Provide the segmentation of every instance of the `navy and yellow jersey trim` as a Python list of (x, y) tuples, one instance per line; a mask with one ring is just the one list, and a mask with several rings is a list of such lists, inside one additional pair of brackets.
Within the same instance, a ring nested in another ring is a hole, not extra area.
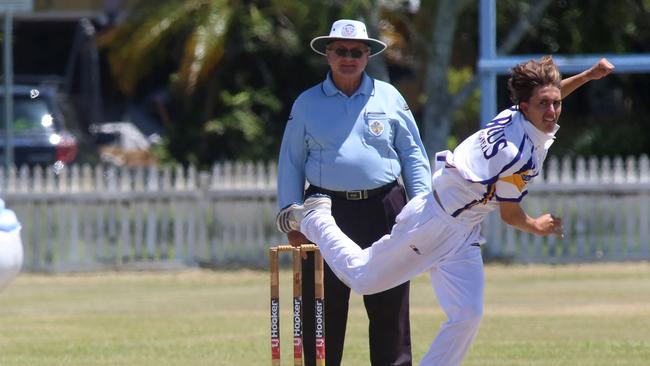
[(488, 186), (486, 188), (486, 192), (483, 198), (480, 202), (483, 204), (487, 204), (494, 196), (496, 191), (496, 184), (488, 184)]
[(496, 184), (488, 184), (486, 188), (486, 192), (481, 200), (474, 200), (461, 208), (455, 211), (451, 215), (452, 217), (456, 217), (465, 211), (470, 209), (476, 205), (480, 203), (485, 205), (495, 196), (496, 188)]
[(525, 188), (527, 184), (523, 177), (528, 173), (531, 171), (525, 171), (527, 172), (517, 173), (513, 174), (509, 176), (499, 178), (499, 181), (502, 181), (514, 185), (518, 190), (520, 192), (524, 191)]
[(532, 156), (533, 152), (531, 147), (531, 158), (516, 172), (511, 175), (499, 178), (498, 180), (506, 182), (516, 186), (519, 192), (523, 192), (528, 184), (532, 179), (538, 175), (535, 171), (535, 165)]
[[(489, 179), (482, 181), (473, 181), (470, 179), (465, 179), (472, 183), (477, 183), (486, 185), (486, 191), (481, 200), (474, 200), (452, 213), (452, 217), (456, 217), (465, 211), (470, 209), (478, 204), (486, 204), (493, 199), (500, 201), (520, 202), (527, 193), (525, 188), (528, 181), (538, 174), (534, 173), (534, 164), (532, 156), (533, 148), (531, 145), (531, 158), (516, 172), (509, 176), (501, 177), (502, 174), (511, 168), (518, 162), (519, 162), (524, 154), (524, 148), (528, 137), (524, 135), (517, 149), (517, 153), (513, 159), (501, 169), (497, 175)], [(499, 181), (504, 181), (515, 185), (522, 194), (516, 198), (504, 198), (496, 195), (496, 183)], [(446, 168), (454, 168), (447, 163), (444, 163)], [(443, 160), (438, 158), (439, 161)]]
[(496, 182), (499, 178), (501, 174), (509, 169), (518, 162), (521, 158), (523, 154), (523, 150), (527, 137), (528, 136), (524, 136), (521, 141), (518, 147), (517, 152), (515, 156), (512, 161), (511, 161), (502, 168), (497, 175), (488, 179), (481, 181), (474, 181), (470, 179), (466, 179), (470, 182), (474, 183), (487, 184), (491, 184)]
[[(517, 148), (517, 152), (511, 161), (507, 164), (494, 176), (490, 178), (483, 180), (478, 180), (476, 181), (471, 179), (465, 178), (468, 182), (474, 183), (487, 184), (491, 184), (496, 182), (503, 173), (509, 169), (514, 165), (520, 160), (524, 153), (524, 147), (529, 136), (524, 135), (519, 144)], [(439, 161), (442, 161), (439, 157)]]
[(524, 191), (518, 198), (508, 198), (496, 197), (496, 201), (501, 202), (521, 202), (523, 199), (528, 193), (528, 191)]

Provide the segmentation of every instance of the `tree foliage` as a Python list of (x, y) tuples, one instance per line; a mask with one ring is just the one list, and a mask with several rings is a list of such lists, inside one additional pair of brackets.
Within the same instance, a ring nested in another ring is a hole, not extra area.
[(323, 59), (315, 56), (307, 44), (314, 34), (328, 34), (332, 19), (343, 17), (358, 18), (374, 9), (374, 0), (355, 0), (347, 2), (274, 0), (263, 1), (249, 0), (144, 0), (137, 3), (125, 22), (101, 35), (99, 43), (108, 50), (111, 68), (122, 92), (134, 100), (160, 87), (171, 94), (170, 122), (166, 127), (164, 155), (167, 159), (204, 165), (222, 159), (275, 159), (291, 102), (305, 88), (318, 82), (324, 77), (326, 69)]
[[(422, 1), (415, 11), (406, 1), (390, 0), (143, 0), (136, 3), (125, 22), (101, 35), (99, 42), (108, 52), (111, 69), (121, 91), (133, 100), (162, 90), (169, 98), (164, 150), (167, 159), (204, 165), (223, 159), (275, 159), (291, 104), (302, 91), (323, 79), (327, 70), (324, 60), (309, 49), (310, 38), (328, 33), (332, 21), (339, 18), (365, 19), (371, 35), (378, 35), (390, 45), (388, 51), (371, 62), (368, 69), (374, 77), (391, 80), (403, 93), (416, 114), (429, 154), (454, 145), (478, 126), (478, 93), (475, 69), (478, 46), (478, 8), (476, 2), (465, 0)], [(502, 0), (497, 3), (499, 52), (547, 54), (647, 52), (650, 44), (650, 5), (647, 0), (626, 0), (528, 1)], [(618, 136), (629, 139), (639, 122), (634, 123), (633, 112), (648, 111), (639, 101), (648, 98), (648, 80), (629, 76), (598, 83), (573, 94), (570, 106), (583, 113), (562, 116), (575, 147), (560, 147), (561, 152), (586, 154), (609, 152), (600, 143)], [(612, 116), (622, 114), (627, 126), (615, 134), (608, 134)], [(650, 141), (637, 135), (629, 153), (647, 152)], [(500, 88), (501, 101), (506, 100)]]
[[(650, 152), (650, 134), (646, 132), (645, 118), (650, 112), (650, 74), (622, 74), (611, 76), (582, 88), (565, 100), (561, 119), (562, 133), (553, 150), (556, 155), (636, 155)], [(599, 0), (580, 0), (576, 1), (557, 1), (550, 4), (538, 26), (531, 28), (526, 37), (515, 49), (513, 53), (539, 53), (568, 55), (582, 53), (595, 54), (650, 53), (650, 2), (646, 0), (625, 0), (614, 2)], [(505, 31), (505, 20), (514, 14), (506, 7), (500, 14), (499, 23), (500, 33)]]

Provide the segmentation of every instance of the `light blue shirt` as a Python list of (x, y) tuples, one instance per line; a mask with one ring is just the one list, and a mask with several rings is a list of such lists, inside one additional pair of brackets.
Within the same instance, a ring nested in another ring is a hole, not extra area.
[(401, 94), (390, 84), (371, 78), (364, 73), (359, 88), (352, 96), (348, 96), (336, 88), (329, 75), (323, 82), (303, 92), (295, 101), (283, 137), (279, 159), (278, 176), (278, 204), (280, 208), (295, 202), (302, 202), (305, 182), (327, 189), (337, 191), (373, 189), (395, 181), (401, 174), (409, 197), (431, 190), (431, 174), (429, 162), (413, 116)]
[(15, 214), (12, 210), (6, 209), (4, 201), (0, 198), (0, 231), (8, 232), (13, 231), (21, 227)]

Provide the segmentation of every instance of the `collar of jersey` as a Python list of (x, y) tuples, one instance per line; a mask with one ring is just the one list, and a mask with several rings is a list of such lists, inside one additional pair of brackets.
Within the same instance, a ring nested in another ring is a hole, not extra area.
[(535, 146), (544, 146), (544, 148), (548, 149), (555, 139), (555, 135), (560, 127), (558, 124), (555, 124), (553, 131), (549, 133), (546, 133), (538, 129), (529, 121), (524, 117), (523, 113), (519, 112), (523, 127), (526, 133), (531, 139)]
[[(364, 72), (362, 75), (362, 81), (359, 87), (351, 97), (359, 94), (364, 95), (371, 95), (373, 91), (374, 87), (372, 79)], [(327, 77), (323, 83), (323, 92), (328, 96), (333, 96), (337, 94), (340, 94), (347, 97), (347, 95), (342, 92), (336, 87), (331, 78), (331, 72), (328, 72)]]

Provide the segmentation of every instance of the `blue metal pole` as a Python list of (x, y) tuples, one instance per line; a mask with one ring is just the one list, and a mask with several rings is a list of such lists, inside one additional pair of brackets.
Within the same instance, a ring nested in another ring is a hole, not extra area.
[[(480, 42), (479, 55), (479, 66), (481, 65), (481, 60), (491, 60), (496, 58), (496, 5), (494, 0), (481, 0), (479, 12), (479, 38)], [(480, 114), (481, 122), (481, 128), (492, 119), (496, 112), (496, 73), (488, 69), (482, 69), (479, 67), (480, 76), (481, 103)]]
[[(615, 65), (615, 73), (648, 73), (650, 70), (650, 54), (602, 54), (596, 55), (580, 54), (578, 55), (552, 55), (555, 63), (563, 73), (576, 73), (581, 72), (595, 64), (602, 58), (606, 58)], [(496, 58), (479, 60), (479, 69), (492, 71), (498, 74), (507, 74), (509, 69), (515, 65), (533, 59), (538, 59), (544, 55), (538, 54), (520, 54), (518, 55), (510, 55), (500, 56)]]

